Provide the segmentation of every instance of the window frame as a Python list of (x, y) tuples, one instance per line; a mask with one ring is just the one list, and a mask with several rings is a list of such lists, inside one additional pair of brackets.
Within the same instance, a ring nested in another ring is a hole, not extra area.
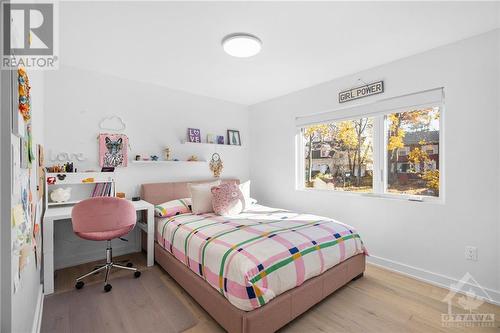
[[(347, 195), (362, 196), (422, 202), (437, 203), (445, 203), (445, 151), (444, 147), (445, 123), (445, 104), (443, 99), (439, 101), (380, 110), (373, 112), (369, 112), (371, 106), (376, 103), (371, 103), (333, 111), (336, 115), (332, 115), (326, 120), (297, 125), (296, 130), (296, 190), (303, 191), (325, 192), (337, 195)], [(353, 192), (347, 191), (324, 189), (309, 188), (305, 186), (304, 176), (305, 164), (305, 140), (302, 134), (302, 129), (310, 125), (322, 123), (329, 123), (355, 119), (360, 117), (368, 117), (373, 118), (373, 182), (372, 191), (368, 193)], [(439, 180), (439, 196), (422, 196), (407, 194), (393, 193), (387, 192), (388, 184), (385, 179), (388, 179), (388, 164), (386, 148), (387, 146), (387, 127), (386, 116), (393, 113), (406, 112), (412, 109), (421, 109), (430, 107), (438, 107), (440, 112), (439, 125), (439, 171), (440, 175)], [(356, 108), (356, 112), (349, 112)]]

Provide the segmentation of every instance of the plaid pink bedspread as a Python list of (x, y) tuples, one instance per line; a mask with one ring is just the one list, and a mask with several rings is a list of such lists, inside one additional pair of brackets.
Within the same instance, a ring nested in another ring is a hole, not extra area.
[(366, 252), (359, 235), (352, 227), (333, 220), (312, 215), (294, 213), (253, 204), (250, 210), (236, 216), (228, 216), (183, 214), (169, 218), (157, 218), (157, 237), (158, 243), (224, 295), (233, 305), (247, 312), (265, 304), (278, 295), (297, 286), (354, 255)]

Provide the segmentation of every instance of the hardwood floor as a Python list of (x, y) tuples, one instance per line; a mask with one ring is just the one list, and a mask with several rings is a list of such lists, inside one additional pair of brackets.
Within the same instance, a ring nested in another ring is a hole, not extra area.
[(80, 291), (71, 291), (48, 296), (44, 301), (44, 310), (40, 333), (95, 332), (118, 333), (155, 332), (175, 333), (182, 332), (197, 324), (197, 320), (192, 313), (160, 278), (163, 273), (160, 267), (154, 267), (143, 272), (139, 278), (135, 278), (130, 271), (128, 276), (116, 277), (112, 278), (112, 291), (108, 293), (103, 293), (103, 283), (87, 285)]
[[(496, 320), (493, 327), (442, 327), (441, 314), (447, 313), (448, 305), (442, 301), (449, 291), (372, 265), (368, 265), (364, 277), (348, 284), (281, 329), (280, 332), (395, 332), (485, 332), (500, 332), (500, 307), (485, 303), (472, 312), (494, 314)], [(190, 333), (225, 332), (164, 270), (160, 269), (161, 274), (157, 274), (161, 280), (179, 299), (198, 321), (196, 325), (186, 331)], [(55, 281), (56, 293), (74, 289), (74, 278), (90, 270), (96, 263), (90, 263), (57, 271)], [(146, 257), (142, 252), (116, 258), (118, 260), (129, 259), (142, 270), (155, 269), (146, 267)], [(454, 300), (453, 313), (467, 313), (457, 304), (458, 295)], [(101, 282), (103, 276), (96, 276), (87, 280), (86, 285)], [(130, 273), (118, 271), (111, 278)]]

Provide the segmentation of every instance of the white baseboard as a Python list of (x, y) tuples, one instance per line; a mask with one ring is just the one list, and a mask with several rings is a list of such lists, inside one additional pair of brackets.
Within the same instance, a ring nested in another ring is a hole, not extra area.
[[(367, 256), (367, 262), (369, 263), (416, 279), (445, 289), (452, 290), (450, 287), (459, 283), (459, 280), (441, 274), (435, 273), (422, 269), (390, 260), (375, 256), (369, 255), (371, 256)], [(466, 286), (474, 291), (476, 295), (483, 295), (483, 290), (488, 293), (489, 299), (481, 297), (487, 302), (497, 305), (500, 305), (500, 291), (494, 290), (489, 288), (479, 287), (473, 284), (465, 283)], [(457, 289), (452, 291), (461, 293)]]
[(35, 311), (32, 328), (32, 333), (39, 333), (41, 328), (42, 319), (43, 313), (43, 300), (44, 302), (43, 286), (44, 285), (40, 284), (39, 289)]

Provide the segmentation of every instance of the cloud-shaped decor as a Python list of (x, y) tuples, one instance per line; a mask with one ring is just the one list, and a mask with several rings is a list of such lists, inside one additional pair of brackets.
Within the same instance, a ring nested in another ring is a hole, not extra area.
[(118, 116), (115, 115), (113, 116), (106, 117), (101, 120), (99, 124), (100, 129), (106, 130), (121, 131), (126, 129), (126, 125), (122, 118)]

